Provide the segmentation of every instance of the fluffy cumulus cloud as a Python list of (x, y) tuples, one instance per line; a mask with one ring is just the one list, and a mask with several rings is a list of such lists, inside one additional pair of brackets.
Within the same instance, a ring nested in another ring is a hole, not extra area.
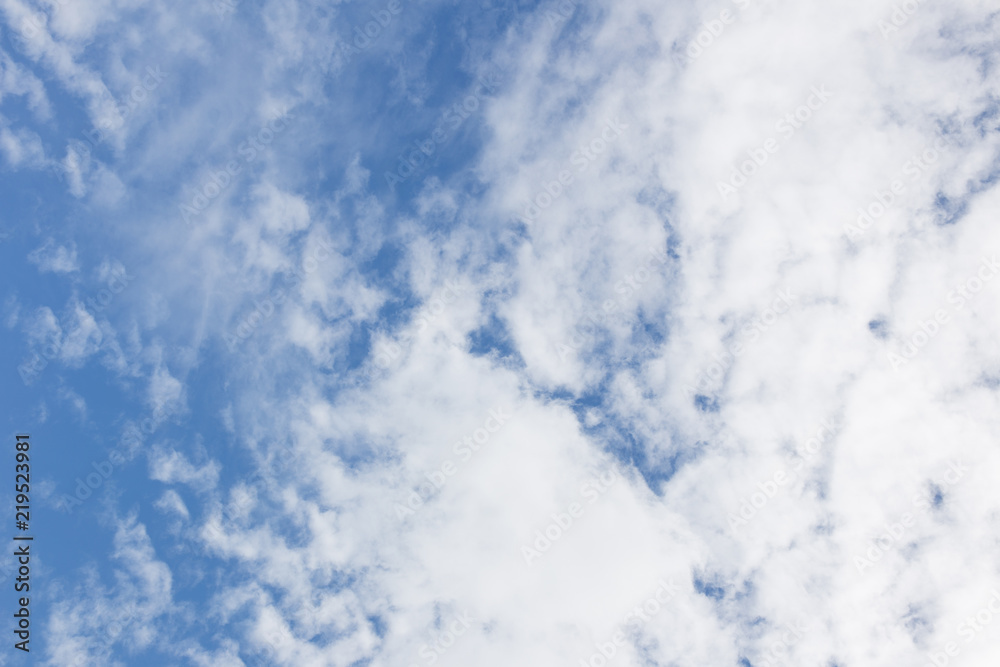
[(386, 2), (30, 3), (2, 0), (0, 14), (12, 36), (0, 53), (0, 144), (18, 228), (6, 245), (23, 251), (4, 290), (10, 370), (26, 423), (68, 453), (40, 470), (39, 520), (85, 536), (77, 555), (41, 562), (34, 649), (42, 664), (256, 665), (412, 667), (427, 665), (751, 666), (992, 665), (1000, 610), (998, 455), (1000, 212), (1000, 15), (987, 0), (811, 3), (765, 0), (705, 2)]

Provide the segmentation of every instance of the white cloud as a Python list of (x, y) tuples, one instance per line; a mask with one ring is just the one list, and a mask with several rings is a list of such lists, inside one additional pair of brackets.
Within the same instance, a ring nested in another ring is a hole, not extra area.
[(71, 305), (72, 310), (64, 321), (64, 336), (62, 345), (60, 349), (60, 357), (66, 364), (72, 367), (80, 367), (88, 358), (99, 350), (104, 336), (97, 322), (80, 301), (74, 301)]
[(29, 107), (43, 120), (49, 119), (52, 114), (51, 104), (48, 98), (43, 82), (31, 72), (16, 63), (7, 52), (0, 50), (0, 100), (6, 95), (26, 96)]
[[(149, 382), (147, 404), (155, 415), (170, 414), (182, 411), (185, 405), (185, 392), (183, 384), (172, 374), (160, 359), (152, 372)], [(162, 350), (158, 353), (162, 354)]]
[(80, 270), (75, 245), (71, 243), (67, 246), (57, 245), (54, 240), (50, 238), (41, 246), (30, 253), (28, 257), (30, 261), (37, 265), (42, 272), (71, 273)]
[(59, 40), (50, 32), (46, 16), (20, 0), (5, 0), (0, 5), (9, 25), (14, 26), (18, 37), (18, 45), (32, 60), (42, 63), (55, 74), (68, 89), (86, 100), (92, 118), (97, 121), (115, 117), (115, 111), (106, 87), (99, 76), (77, 61), (78, 45)]
[[(997, 282), (977, 276), (984, 256), (1000, 252), (995, 177), (1000, 134), (983, 123), (996, 112), (988, 3), (975, 1), (921, 7), (895, 31), (882, 35), (891, 2), (803, 6), (774, 0), (722, 3), (736, 19), (711, 35), (720, 6), (639, 1), (575, 7), (572, 20), (552, 19), (542, 10), (510, 29), (496, 49), (510, 81), (482, 109), (484, 143), (476, 164), (449, 182), (428, 178), (409, 213), (375, 201), (365, 159), (350, 157), (342, 190), (317, 195), (315, 175), (286, 165), (311, 162), (318, 141), (303, 148), (293, 130), (269, 153), (189, 228), (171, 207), (139, 241), (148, 288), (118, 349), (115, 368), (149, 379), (144, 398), (158, 419), (187, 412), (187, 384), (226, 334), (248, 327), (239, 347), (215, 362), (225, 395), (219, 421), (259, 476), (223, 482), (220, 450), (185, 452), (164, 443), (149, 450), (149, 477), (199, 492), (189, 506), (171, 489), (154, 506), (193, 525), (178, 548), (205, 551), (219, 578), (208, 608), (223, 626), (210, 649), (161, 628), (171, 611), (172, 575), (135, 519), (116, 526), (124, 592), (98, 591), (96, 618), (121, 601), (143, 600), (143, 627), (128, 631), (128, 646), (152, 646), (199, 664), (236, 664), (252, 650), (274, 665), (421, 665), (432, 646), (438, 665), (546, 665), (587, 661), (626, 625), (616, 664), (765, 664), (778, 642), (793, 664), (917, 664), (956, 636), (956, 625), (986, 604), (983, 583), (994, 582), (996, 425)], [(263, 27), (271, 41), (260, 95), (239, 97), (256, 113), (289, 100), (322, 100), (324, 85), (309, 74), (286, 87), (275, 81), (302, 62), (333, 67), (336, 41), (303, 36), (315, 13), (280, 1), (266, 5)], [(101, 329), (79, 309), (63, 324), (45, 307), (25, 327), (32, 344), (61, 344), (66, 359), (81, 363), (102, 344)], [(53, 664), (86, 653), (111, 660), (90, 638), (101, 629), (75, 597), (54, 612)], [(167, 128), (141, 158), (166, 174), (197, 153), (200, 165), (226, 149), (206, 140), (205, 155), (189, 149), (202, 132)], [(511, 358), (472, 354), (470, 338), (484, 327), (511, 346)], [(65, 36), (95, 35), (101, 22), (65, 13), (52, 31)], [(81, 197), (98, 168), (70, 148), (74, 193)], [(666, 580), (679, 590), (651, 621), (633, 622)], [(886, 209), (859, 240), (843, 232), (874, 201)], [(710, 37), (693, 63), (671, 57), (707, 31)], [(985, 636), (962, 651), (971, 662), (994, 647)], [(937, 492), (898, 539), (893, 526)], [(896, 369), (889, 358), (909, 342), (919, 349)], [(944, 133), (951, 145), (931, 159), (922, 155)], [(422, 95), (400, 64), (398, 89)], [(954, 485), (939, 481), (956, 464), (969, 469)], [(444, 647), (443, 634), (465, 617), (462, 635)], [(613, 484), (595, 483), (616, 462), (622, 472)], [(299, 270), (277, 304), (273, 286)], [(497, 409), (510, 416), (494, 432), (488, 423)], [(778, 294), (791, 292), (794, 305), (778, 313)], [(821, 442), (811, 438), (831, 419), (837, 424)], [(195, 105), (180, 125), (204, 121)], [(886, 205), (894, 178), (906, 182)], [(859, 572), (857, 555), (878, 561)]]
[[(190, 518), (190, 513), (180, 495), (174, 489), (167, 489), (154, 504), (155, 507), (166, 514), (170, 514), (175, 515), (186, 520)], [(162, 465), (158, 467), (156, 472), (161, 472), (171, 474), (175, 474), (173, 470), (168, 471), (163, 469)], [(167, 464), (168, 469), (171, 464)]]
[(210, 460), (204, 463), (194, 464), (181, 452), (163, 447), (154, 447), (149, 456), (150, 474), (151, 478), (168, 484), (179, 483), (187, 484), (200, 491), (208, 491), (215, 487), (218, 481), (220, 466), (216, 461)]
[(21, 305), (15, 295), (9, 295), (5, 298), (4, 305), (4, 326), (8, 329), (13, 329), (17, 324), (20, 318), (20, 313)]
[(52, 310), (47, 307), (39, 307), (31, 319), (25, 322), (26, 335), (31, 343), (37, 346), (53, 343), (58, 347), (62, 337), (62, 330), (56, 317)]
[[(510, 50), (522, 55), (510, 91), (485, 112), (495, 133), (479, 168), (494, 186), (485, 212), (466, 201), (467, 215), (515, 216), (563, 170), (576, 169), (573, 186), (534, 220), (506, 275), (474, 274), (474, 293), (415, 335), (383, 380), (323, 403), (322, 380), (296, 365), (311, 380), (280, 409), (269, 392), (246, 400), (287, 418), (243, 414), (243, 430), (291, 434), (290, 456), (305, 463), (300, 481), (279, 476), (272, 499), (259, 495), (252, 515), (217, 525), (209, 544), (247, 564), (263, 561), (260, 578), (303, 596), (315, 585), (288, 575), (290, 561), (314, 572), (380, 562), (363, 586), (392, 629), (379, 650), (377, 664), (409, 664), (440, 634), (433, 620), (468, 610), (478, 623), (440, 658), (441, 664), (549, 664), (588, 658), (634, 605), (650, 597), (660, 577), (675, 577), (682, 592), (669, 610), (622, 647), (622, 664), (686, 659), (709, 665), (761, 660), (789, 622), (807, 627), (787, 649), (795, 662), (849, 661), (871, 652), (882, 665), (919, 661), (927, 637), (908, 629), (904, 610), (923, 606), (930, 591), (894, 589), (892, 581), (914, 581), (920, 566), (898, 557), (872, 577), (859, 579), (848, 555), (900, 513), (947, 459), (960, 453), (988, 466), (984, 435), (959, 437), (932, 387), (942, 365), (922, 356), (926, 375), (895, 377), (867, 323), (882, 312), (910, 332), (980, 260), (956, 246), (992, 247), (985, 194), (955, 230), (928, 224), (935, 186), (916, 186), (905, 210), (925, 213), (869, 249), (853, 250), (843, 237), (843, 222), (914, 152), (935, 139), (937, 117), (968, 129), (987, 91), (964, 56), (933, 66), (915, 41), (912, 56), (934, 71), (934, 86), (906, 88), (908, 62), (881, 55), (876, 13), (858, 4), (809, 10), (758, 2), (682, 75), (671, 60), (646, 55), (685, 35), (668, 6), (635, 3), (615, 6), (577, 38), (587, 42), (588, 59), (569, 59), (542, 38)], [(578, 498), (580, 484), (609, 464), (600, 448), (634, 440), (650, 475), (683, 460), (658, 499), (635, 472), (596, 503), (529, 568), (518, 550)], [(400, 523), (392, 508), (456, 454), (452, 448), (498, 402), (511, 406), (511, 423), (409, 519)], [(733, 534), (727, 518), (785, 463), (789, 445), (803, 443), (832, 415), (844, 425), (786, 492), (770, 500), (744, 533)], [(527, 367), (516, 373), (468, 356), (463, 339), (482, 319), (482, 293), (498, 284), (507, 292), (498, 308)], [(428, 294), (427, 256), (445, 276), (456, 260), (449, 243), (481, 254), (461, 257), (466, 274), (481, 266), (488, 249), (456, 232), (445, 242), (411, 234), (414, 291)], [(309, 664), (314, 608), (304, 602), (280, 617), (264, 615), (253, 635), (295, 637), (277, 648), (277, 662)], [(923, 563), (954, 556), (944, 536), (964, 534), (993, 510), (972, 508), (972, 482), (946, 501), (980, 518), (929, 520), (913, 545)], [(747, 324), (751, 340), (713, 387), (716, 412), (700, 412), (684, 392)], [(589, 435), (561, 402), (525, 396), (520, 383), (538, 390), (601, 391), (606, 402)], [(772, 135), (784, 141), (734, 199), (722, 200), (715, 184)], [(578, 324), (611, 298), (621, 314), (596, 327), (571, 359), (559, 359), (557, 344), (574, 338)], [(834, 94), (788, 137), (775, 127), (823, 84)], [(298, 314), (286, 336), (320, 356), (327, 328)], [(279, 515), (309, 530), (306, 545), (273, 547)], [(816, 39), (793, 41), (794, 58), (773, 59), (766, 47), (781, 36), (809, 34), (818, 23), (825, 29)], [(935, 599), (960, 609), (960, 571), (944, 569)], [(367, 636), (362, 629), (327, 650), (348, 665)], [(663, 253), (674, 235), (678, 258), (636, 274), (650, 248)], [(880, 106), (926, 108), (894, 130)], [(585, 85), (589, 100), (574, 118), (550, 120)], [(772, 321), (767, 310), (782, 289), (798, 296), (794, 308)], [(439, 189), (424, 211), (438, 215), (456, 209)], [(930, 183), (938, 183), (961, 157), (938, 160)], [(629, 127), (611, 142), (601, 132), (616, 116)], [(256, 438), (262, 458), (275, 457), (286, 436), (269, 445)], [(663, 343), (641, 337), (640, 318), (667, 338)], [(929, 11), (911, 29), (930, 32), (940, 17)], [(718, 603), (695, 590), (694, 579), (722, 595)], [(870, 636), (873, 622), (893, 633), (890, 642)], [(953, 368), (981, 368), (974, 355)], [(954, 370), (954, 389), (973, 376)], [(963, 561), (977, 569), (987, 565), (971, 554)], [(595, 154), (575, 166), (584, 144)], [(870, 613), (850, 612), (859, 599)], [(830, 626), (849, 639), (832, 639)]]
[(7, 127), (0, 127), (0, 149), (3, 153), (9, 165), (16, 168), (25, 165), (35, 167), (41, 167), (45, 162), (45, 156), (40, 137), (33, 131), (22, 128), (12, 131)]
[(75, 391), (68, 387), (64, 386), (59, 388), (60, 397), (72, 406), (80, 420), (83, 421), (87, 419), (87, 405), (85, 399)]
[(117, 646), (125, 647), (129, 653), (146, 648), (157, 638), (159, 616), (172, 610), (172, 575), (166, 564), (157, 559), (144, 525), (133, 517), (115, 521), (113, 560), (117, 563), (114, 585), (109, 588), (103, 585), (95, 567), (86, 567), (84, 574), (85, 584), (65, 595), (54, 604), (51, 614), (45, 664), (59, 667), (88, 664), (119, 664), (113, 658)]

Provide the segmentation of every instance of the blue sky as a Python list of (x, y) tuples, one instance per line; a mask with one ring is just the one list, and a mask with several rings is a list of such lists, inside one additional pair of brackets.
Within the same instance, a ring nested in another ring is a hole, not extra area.
[[(32, 434), (32, 651), (0, 650), (0, 664), (69, 665), (706, 665), (716, 666), (985, 664), (996, 654), (991, 597), (1000, 586), (995, 558), (997, 390), (998, 189), (997, 13), (987, 2), (798, 4), (779, 0), (700, 2), (305, 2), (294, 0), (184, 2), (0, 0), (0, 303), (5, 435)], [(5, 614), (14, 613), (9, 554), (0, 559)]]

